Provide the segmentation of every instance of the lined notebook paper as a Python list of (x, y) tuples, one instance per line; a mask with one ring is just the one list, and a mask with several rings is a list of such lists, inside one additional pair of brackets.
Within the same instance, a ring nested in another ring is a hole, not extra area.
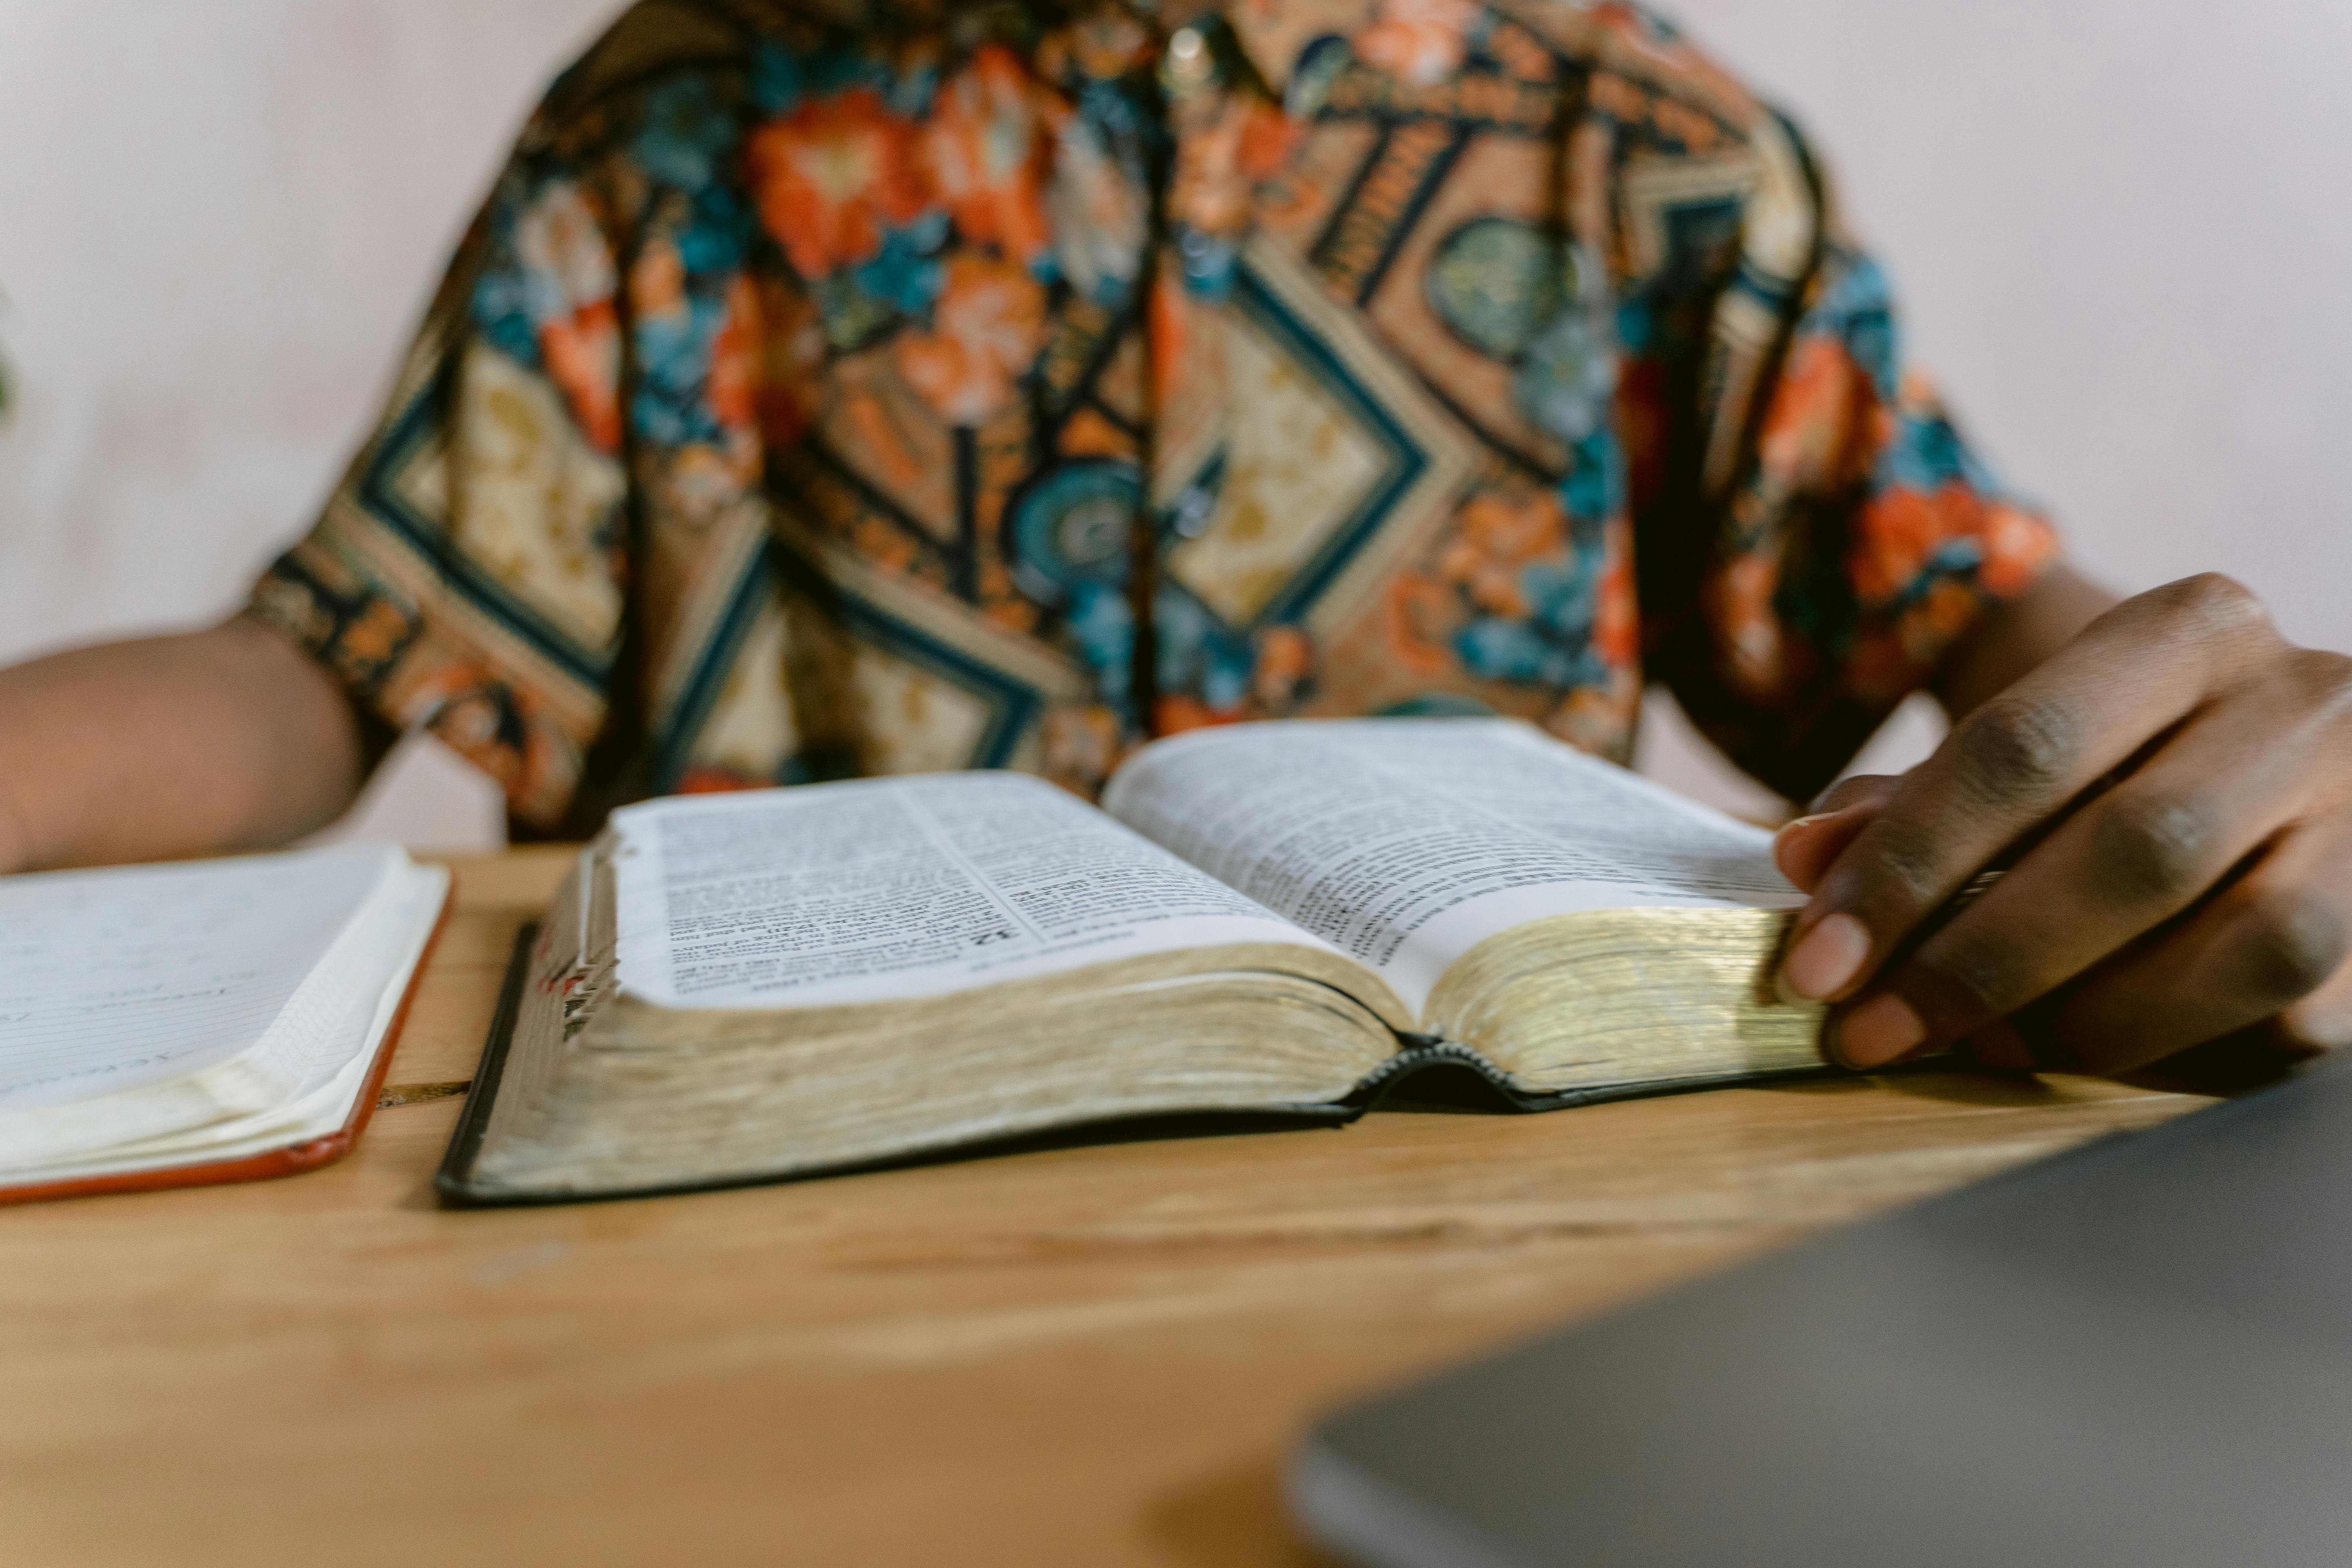
[(0, 1186), (16, 1187), (245, 1158), (331, 1136), (349, 1124), (447, 895), (447, 872), (414, 864), (395, 847), (364, 845), (215, 862), (0, 878)]

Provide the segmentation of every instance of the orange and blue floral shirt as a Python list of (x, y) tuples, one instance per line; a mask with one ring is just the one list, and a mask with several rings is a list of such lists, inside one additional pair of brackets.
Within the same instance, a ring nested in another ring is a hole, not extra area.
[(257, 586), (253, 611), (311, 649), (387, 727), (430, 729), (502, 781), (520, 824), (555, 831), (629, 795), (948, 767), (1020, 767), (1090, 794), (1142, 739), (1198, 725), (1283, 716), (1493, 712), (1522, 716), (1598, 754), (1628, 756), (1645, 679), (1662, 679), (1738, 763), (1788, 795), (1817, 787), (1981, 613), (2054, 558), (2051, 531), (1993, 480), (1903, 361), (1885, 277), (1838, 226), (1805, 142), (1664, 24), (1629, 5), (1555, 0), (1253, 0), (1159, 13), (1117, 3), (658, 0), (635, 6), (550, 90), (464, 244), (375, 429), (315, 527)]

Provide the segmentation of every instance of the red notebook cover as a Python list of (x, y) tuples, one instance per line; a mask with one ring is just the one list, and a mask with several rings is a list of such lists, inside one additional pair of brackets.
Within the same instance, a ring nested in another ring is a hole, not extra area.
[(454, 879), (393, 1019), (383, 1036), (348, 1121), (335, 1132), (276, 1149), (232, 1159), (0, 1187), (0, 1205), (101, 1194), (255, 1181), (300, 1173), (334, 1162), (350, 1152), (364, 1130), (381, 1095), (383, 1082), (417, 991), (422, 983), (454, 903)]

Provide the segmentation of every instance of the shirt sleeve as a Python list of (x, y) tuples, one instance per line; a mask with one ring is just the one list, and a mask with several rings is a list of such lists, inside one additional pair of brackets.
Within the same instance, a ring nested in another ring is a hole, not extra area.
[[(1654, 666), (1697, 724), (1747, 771), (1792, 798), (1805, 799), (1827, 783), (1899, 701), (1926, 683), (1990, 605), (2022, 593), (2059, 552), (2047, 521), (2011, 494), (1968, 444), (1931, 384), (1905, 361), (1898, 313), (1886, 272), (1842, 230), (1817, 164), (1792, 127), (1770, 116), (1762, 154), (1786, 163), (1788, 177), (1761, 179), (1746, 204), (1747, 258), (1716, 301), (1697, 389), (1692, 485), (1654, 509), (1642, 542), (1664, 580), (1686, 587), (1678, 603), (1653, 603)], [(1756, 288), (1756, 256), (1790, 251), (1793, 236), (1805, 255), (1791, 288)], [(1741, 343), (1759, 343), (1753, 370), (1742, 374)]]
[(382, 416), (308, 535), (269, 567), (255, 588), (248, 612), (293, 638), (343, 682), (362, 709), (397, 731), (427, 729), (497, 778), (519, 823), (545, 829), (561, 821), (579, 784), (587, 750), (604, 726), (623, 619), (625, 542), (614, 205), (541, 121), (534, 121), (467, 236), (402, 366)]

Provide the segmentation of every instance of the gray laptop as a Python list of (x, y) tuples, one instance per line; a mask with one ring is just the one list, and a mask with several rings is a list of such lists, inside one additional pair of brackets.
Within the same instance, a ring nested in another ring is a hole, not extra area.
[(2334, 1060), (2282, 1085), (2142, 1133), (2116, 1137), (1818, 1241), (1342, 1412), (1319, 1425), (1293, 1458), (1293, 1511), (1318, 1542), (1363, 1568), (1528, 1568), (1539, 1563), (1651, 1568), (1969, 1568), (2039, 1564), (2199, 1568), (2352, 1564), (2352, 1060)]

